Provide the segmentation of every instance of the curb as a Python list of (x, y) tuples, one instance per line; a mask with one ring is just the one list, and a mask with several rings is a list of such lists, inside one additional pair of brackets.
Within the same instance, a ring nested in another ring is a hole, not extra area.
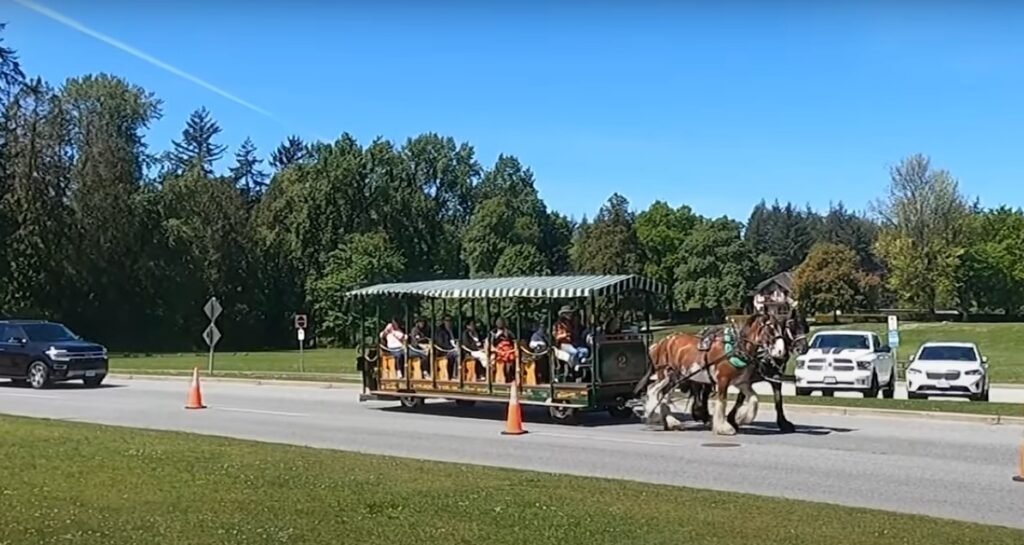
[(996, 415), (987, 415), (930, 411), (919, 411), (892, 409), (866, 408), (835, 406), (788, 404), (784, 405), (787, 412), (791, 409), (801, 413), (837, 416), (866, 416), (956, 422), (995, 425), (1024, 425), (1024, 417)]
[[(257, 385), (293, 386), (319, 388), (324, 389), (351, 389), (361, 384), (356, 381), (349, 381), (341, 380), (333, 382), (321, 381), (311, 381), (276, 379), (262, 379), (231, 377), (202, 376), (202, 382), (214, 382)], [(191, 380), (190, 376), (109, 373), (108, 378), (123, 380), (137, 380), (174, 381), (187, 382)]]

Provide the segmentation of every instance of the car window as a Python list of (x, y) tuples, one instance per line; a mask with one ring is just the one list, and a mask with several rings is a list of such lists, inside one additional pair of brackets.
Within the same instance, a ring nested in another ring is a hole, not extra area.
[(868, 339), (866, 335), (844, 334), (817, 334), (814, 338), (811, 344), (811, 348), (816, 349), (868, 349)]
[(872, 340), (874, 344), (874, 349), (877, 350), (883, 346), (881, 341), (879, 337), (876, 335), (872, 335)]
[(973, 362), (978, 360), (977, 355), (973, 347), (962, 346), (935, 345), (923, 347), (917, 360), (935, 360), (956, 361)]
[(76, 340), (76, 336), (63, 325), (51, 323), (41, 323), (39, 324), (31, 324), (23, 326), (28, 339), (34, 342), (59, 342)]
[(26, 338), (24, 331), (18, 326), (6, 325), (4, 326), (0, 326), (0, 341), (7, 343)]

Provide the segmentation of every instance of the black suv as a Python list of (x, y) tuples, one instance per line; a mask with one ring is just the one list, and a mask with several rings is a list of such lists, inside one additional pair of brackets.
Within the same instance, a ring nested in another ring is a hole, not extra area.
[(108, 359), (105, 347), (85, 341), (61, 324), (47, 321), (15, 320), (0, 320), (0, 377), (12, 379), (16, 383), (27, 383), (36, 389), (45, 388), (54, 382), (81, 379), (87, 387), (100, 386), (108, 371)]

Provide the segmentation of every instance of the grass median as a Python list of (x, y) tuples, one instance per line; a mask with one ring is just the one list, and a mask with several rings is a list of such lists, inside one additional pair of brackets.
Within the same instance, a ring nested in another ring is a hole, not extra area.
[(147, 543), (232, 544), (375, 544), (446, 545), (458, 543), (620, 545), (624, 540), (648, 544), (664, 543), (818, 545), (825, 542), (853, 545), (1024, 544), (1024, 531), (862, 509), (702, 490), (374, 456), (212, 437), (0, 416), (0, 456), (10, 469), (0, 487), (4, 501), (4, 524), (0, 526), (0, 543), (34, 545), (54, 543), (113, 545)]

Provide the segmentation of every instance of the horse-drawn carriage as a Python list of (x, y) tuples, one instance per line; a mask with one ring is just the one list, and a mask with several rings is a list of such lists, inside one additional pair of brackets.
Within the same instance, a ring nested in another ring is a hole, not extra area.
[[(481, 402), (507, 402), (513, 382), (518, 380), (520, 404), (547, 407), (553, 420), (573, 424), (582, 411), (608, 410), (615, 417), (629, 418), (633, 412), (629, 406), (650, 368), (648, 349), (651, 343), (650, 312), (653, 296), (664, 294), (664, 288), (655, 282), (635, 275), (588, 275), (444, 280), (373, 285), (347, 293), (358, 312), (358, 365), (364, 388), (359, 400), (397, 400), (410, 410), (420, 407), (426, 399), (450, 399), (463, 406)], [(483, 332), (467, 326), (481, 316), (486, 328)], [(388, 326), (382, 318), (382, 309), (392, 312)], [(575, 306), (579, 305), (582, 314), (575, 320)], [(415, 339), (407, 333), (414, 324)], [(487, 339), (476, 342), (481, 332)]]

